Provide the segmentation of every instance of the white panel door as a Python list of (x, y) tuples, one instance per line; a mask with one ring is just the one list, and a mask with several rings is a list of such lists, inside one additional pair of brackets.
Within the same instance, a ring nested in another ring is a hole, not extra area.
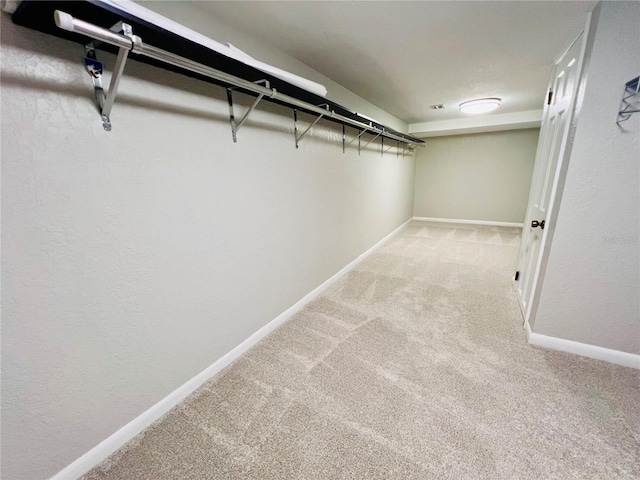
[(519, 256), (517, 290), (525, 321), (528, 322), (531, 311), (531, 304), (540, 271), (541, 255), (546, 237), (545, 225), (549, 216), (550, 205), (557, 186), (560, 166), (566, 147), (569, 129), (571, 112), (576, 96), (582, 44), (582, 34), (564, 54), (554, 67), (547, 98), (547, 103), (542, 122), (527, 213)]

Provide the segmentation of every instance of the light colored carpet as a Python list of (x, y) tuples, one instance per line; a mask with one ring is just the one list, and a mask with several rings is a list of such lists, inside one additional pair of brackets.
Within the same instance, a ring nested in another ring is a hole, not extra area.
[(558, 352), (536, 349), (526, 344), (515, 294), (511, 285), (520, 237), (517, 229), (417, 223), (409, 226), (256, 347), (83, 478), (87, 480), (126, 479), (492, 479), (609, 479), (640, 478), (640, 372)]

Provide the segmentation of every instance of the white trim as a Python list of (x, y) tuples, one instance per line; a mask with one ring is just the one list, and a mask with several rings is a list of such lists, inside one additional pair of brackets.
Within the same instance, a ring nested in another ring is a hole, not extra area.
[(65, 468), (52, 477), (51, 480), (75, 480), (93, 468), (187, 397), (204, 383), (241, 356), (258, 342), (282, 324), (325, 290), (404, 228), (412, 220), (411, 218), (382, 239), (274, 319), (261, 328), (240, 344), (208, 367), (168, 395)]
[(410, 134), (422, 138), (453, 135), (499, 131), (532, 128), (539, 128), (543, 117), (543, 109), (537, 110), (498, 114), (473, 116), (455, 119), (409, 124), (408, 130)]
[(631, 368), (640, 369), (640, 355), (620, 351), (597, 346), (545, 335), (532, 332), (527, 321), (525, 325), (527, 337), (529, 344), (543, 348), (561, 351), (620, 365)]
[(493, 221), (477, 220), (455, 219), (442, 218), (432, 217), (415, 217), (415, 216), (411, 219), (415, 221), (448, 223), (481, 225), (492, 226), (511, 227), (515, 227), (522, 228), (524, 224), (523, 223), (505, 222)]

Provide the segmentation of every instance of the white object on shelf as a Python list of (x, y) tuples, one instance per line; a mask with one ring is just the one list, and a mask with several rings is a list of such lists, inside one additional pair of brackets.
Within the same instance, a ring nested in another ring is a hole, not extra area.
[(111, 6), (131, 14), (139, 18), (226, 56), (234, 59), (312, 93), (323, 97), (327, 95), (327, 90), (324, 85), (315, 82), (278, 68), (255, 59), (239, 49), (229, 44), (225, 45), (209, 38), (195, 31), (129, 0), (102, 0), (97, 3)]

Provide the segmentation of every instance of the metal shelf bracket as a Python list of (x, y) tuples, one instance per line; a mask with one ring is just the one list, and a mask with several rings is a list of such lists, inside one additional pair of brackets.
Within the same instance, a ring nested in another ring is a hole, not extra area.
[(358, 140), (358, 151), (360, 154), (360, 139), (363, 134), (367, 131), (363, 129), (358, 135), (345, 144), (345, 132), (343, 128), (343, 153), (345, 153), (345, 150), (346, 146), (350, 146), (355, 140)]
[(389, 151), (393, 148), (398, 148), (399, 146), (399, 142), (397, 142), (397, 145), (393, 145), (393, 144), (386, 148), (383, 152), (383, 154), (388, 152)]
[[(260, 93), (245, 113), (239, 122), (236, 122), (235, 118), (232, 92), (236, 87), (231, 87), (227, 89), (227, 96), (229, 108), (230, 121), (232, 132), (233, 142), (237, 144), (237, 133), (250, 115), (254, 110), (263, 98), (264, 94)], [(265, 87), (269, 89), (270, 87), (270, 82), (265, 79), (264, 79), (253, 82), (257, 84), (264, 83)]]
[[(92, 79), (96, 101), (101, 117), (103, 123), (103, 127), (106, 131), (110, 131), (112, 127), (110, 119), (110, 115), (116, 96), (118, 88), (130, 50), (123, 47), (119, 48), (113, 73), (112, 74), (108, 91), (105, 96), (102, 80), (103, 69), (102, 63), (97, 60), (95, 52), (95, 48), (102, 42), (95, 41), (85, 45), (85, 53), (84, 66)], [(116, 33), (121, 33), (127, 37), (133, 39), (133, 34), (132, 27), (128, 24), (119, 22), (109, 29)]]
[(401, 153), (404, 159), (404, 157), (406, 152), (411, 152), (411, 154), (414, 150), (415, 149), (411, 148), (411, 145), (406, 145), (404, 149), (403, 149)]
[(629, 119), (633, 113), (637, 113), (640, 112), (640, 75), (626, 83), (618, 114), (617, 121), (617, 125)]
[[(366, 147), (384, 133), (384, 130), (381, 130), (380, 132), (371, 139), (364, 145), (361, 148), (362, 149), (366, 148)], [(360, 153), (360, 147), (359, 149), (359, 153)]]
[[(293, 109), (294, 117), (294, 125), (295, 145), (296, 149), (299, 148), (299, 144), (302, 139), (311, 129), (314, 126), (325, 116), (325, 114), (321, 114), (298, 136), (298, 120), (297, 109)], [(329, 111), (329, 105), (323, 104), (324, 107)]]

